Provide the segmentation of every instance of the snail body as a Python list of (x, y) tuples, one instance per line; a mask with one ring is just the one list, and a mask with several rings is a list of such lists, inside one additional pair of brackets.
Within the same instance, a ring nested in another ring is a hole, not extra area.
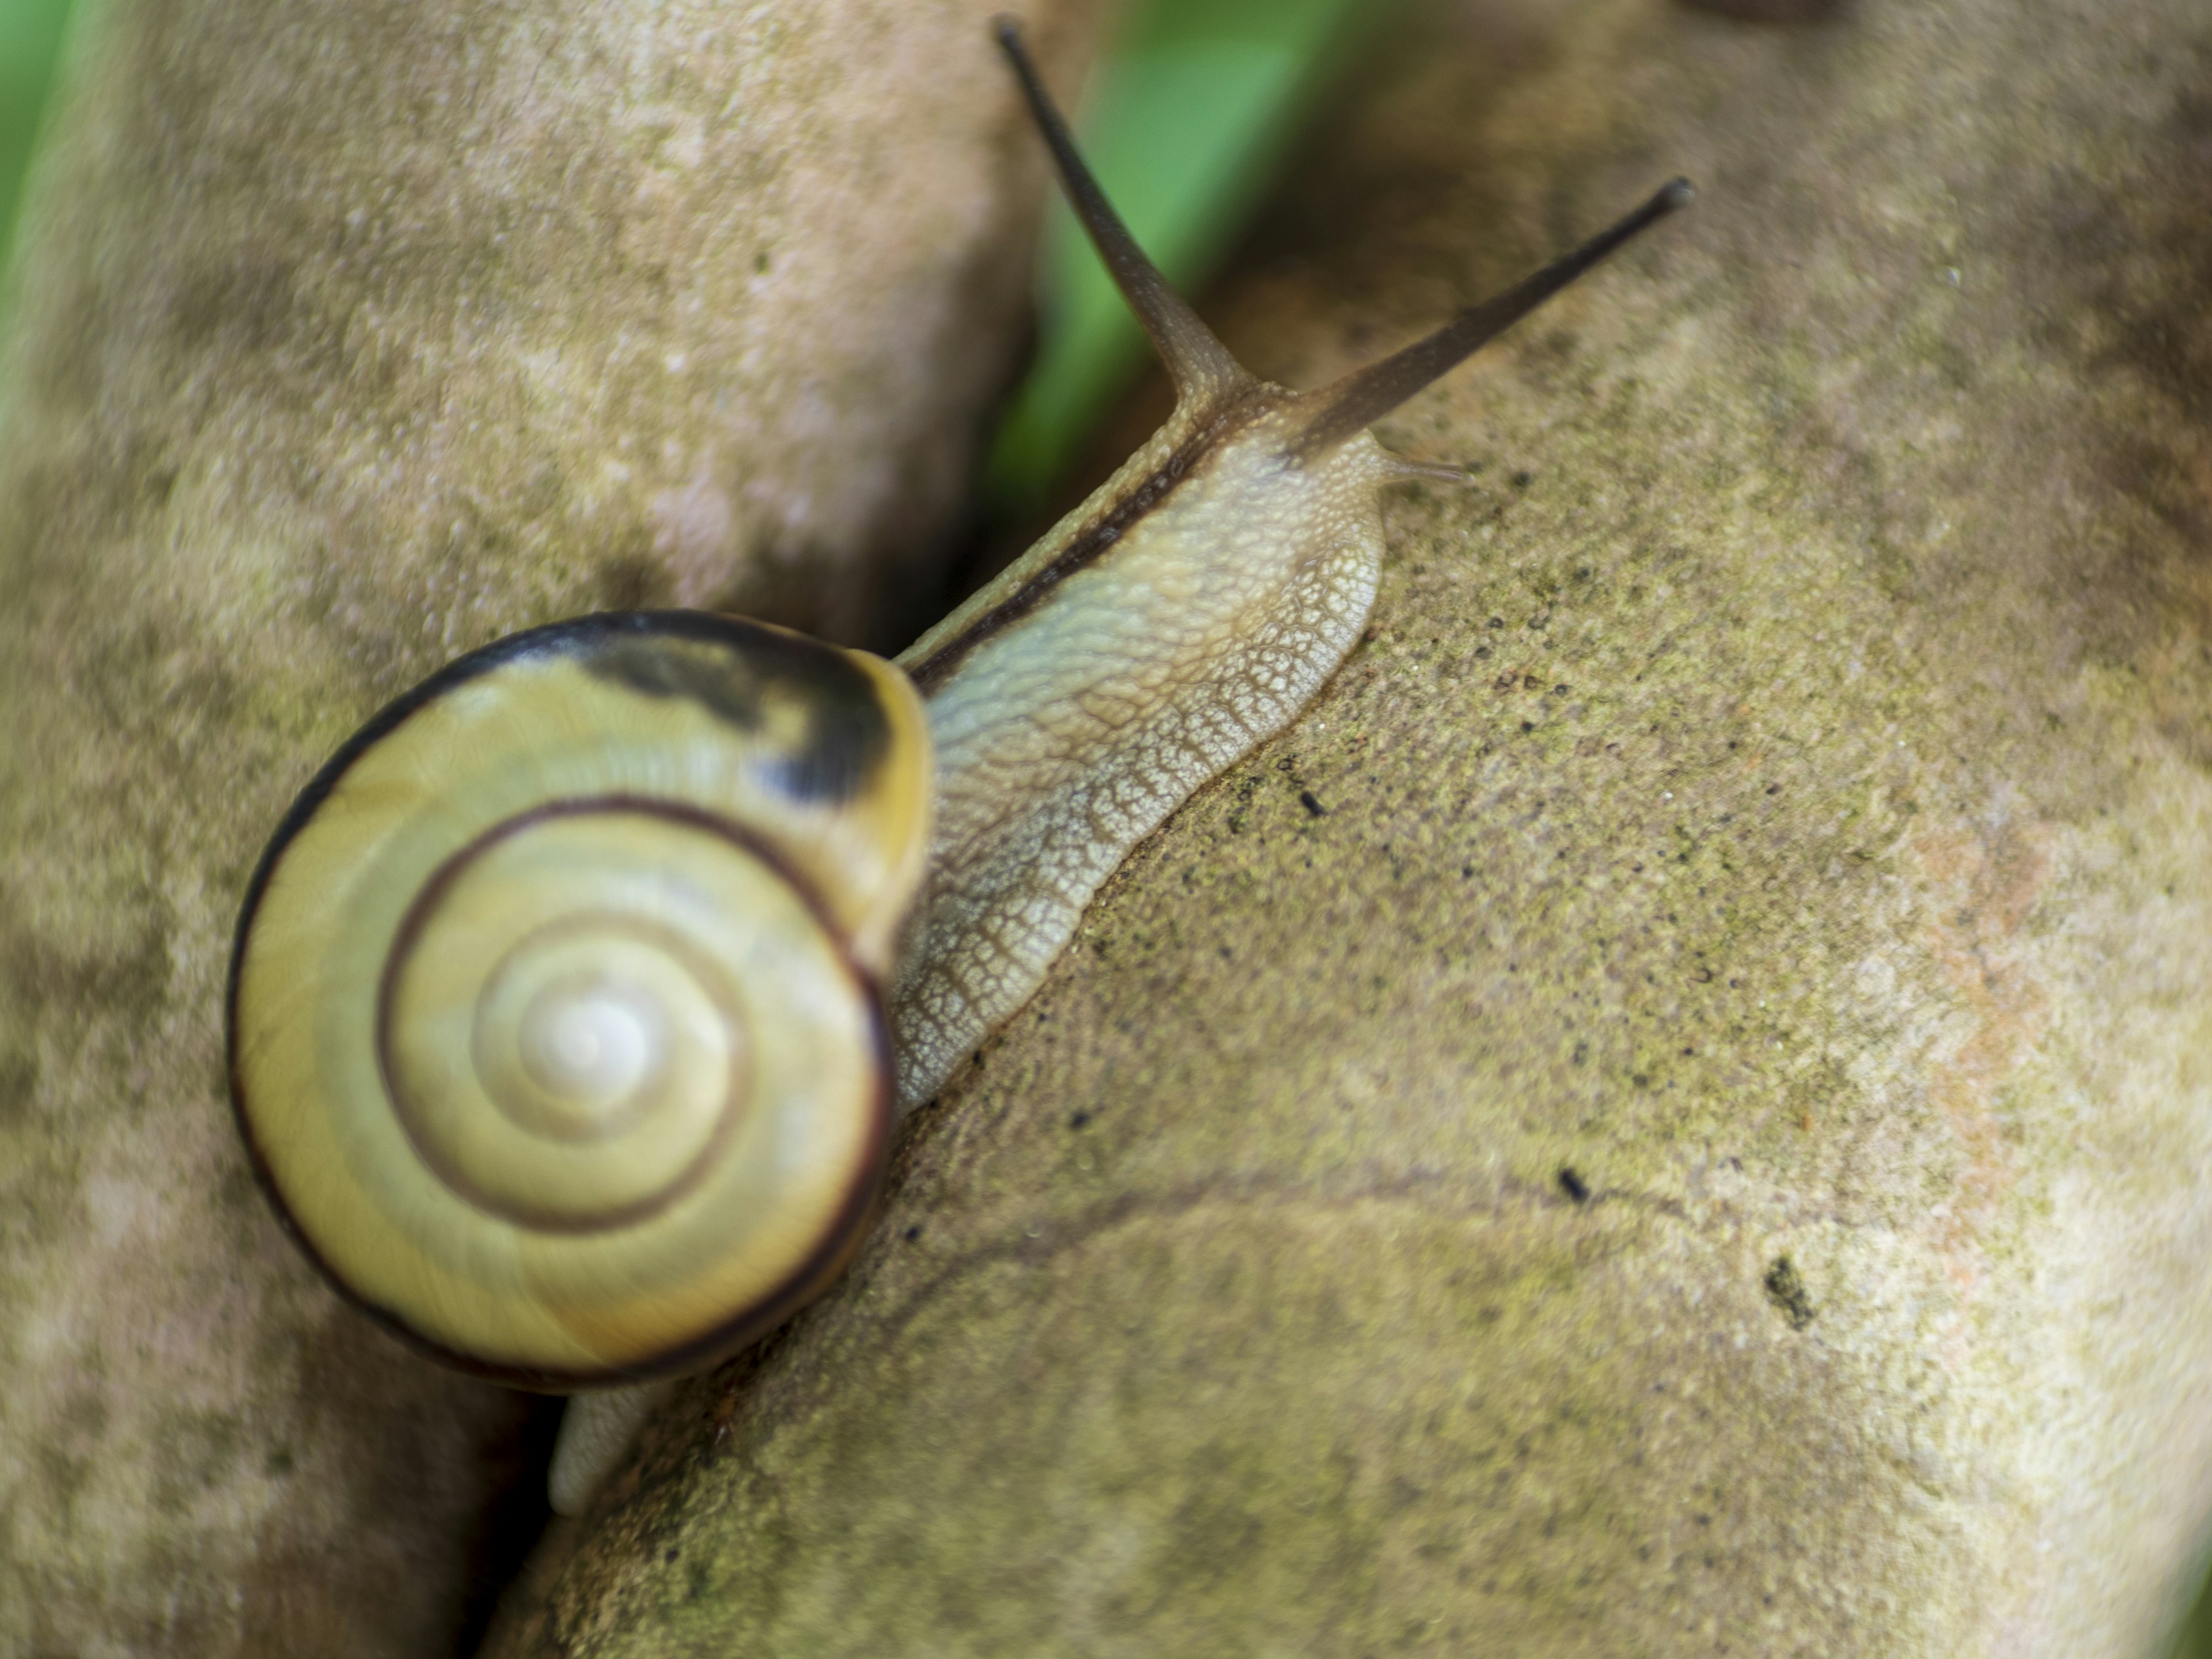
[[(1290, 721), (1355, 643), (1374, 599), (1382, 548), (1377, 490), (1405, 471), (1364, 434), (1311, 468), (1282, 460), (1285, 412), (1255, 392), (1236, 434), (1207, 433), (1204, 455), (1189, 459), (1195, 417), (1180, 416), (991, 589), (960, 608), (899, 659), (923, 690), (941, 763), (929, 896), (892, 996), (903, 1100), (924, 1099), (988, 1031), (1026, 1000), (1071, 936), (1088, 901), (1131, 848), (1202, 783)], [(1112, 526), (1112, 507), (1176, 465), (1188, 466), (1178, 488), (1134, 525)], [(1057, 570), (1049, 603), (1024, 599)]]
[(558, 1509), (577, 1509), (651, 1397), (633, 1385), (700, 1368), (775, 1325), (827, 1283), (862, 1234), (896, 1115), (927, 1099), (979, 1042), (1034, 992), (1101, 883), (1192, 791), (1289, 722), (1341, 662), (1364, 628), (1381, 568), (1381, 489), (1438, 471), (1389, 456), (1365, 428), (1688, 196), (1679, 180), (1593, 242), (1392, 357), (1313, 393), (1264, 384), (1242, 369), (1146, 259), (1091, 179), (1012, 32), (1000, 33), (1081, 217), (1177, 382), (1170, 422), (1024, 557), (891, 663), (738, 619), (684, 612), (606, 613), (525, 632), (459, 659), (374, 717), (303, 790), (262, 858), (241, 908), (228, 1001), (233, 1102), (258, 1174), (296, 1237), (342, 1291), (404, 1336), (483, 1375), (539, 1389), (614, 1389), (571, 1420), (553, 1475)]

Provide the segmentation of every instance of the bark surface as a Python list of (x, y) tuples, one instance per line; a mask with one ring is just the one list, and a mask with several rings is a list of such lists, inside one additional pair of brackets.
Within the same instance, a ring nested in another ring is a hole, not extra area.
[(1297, 729), (1205, 790), (1123, 867), (1043, 991), (914, 1124), (882, 1224), (842, 1285), (763, 1351), (684, 1389), (643, 1454), (519, 1594), (493, 1649), (502, 1656), (1270, 1654), (2115, 1656), (2148, 1652), (2188, 1584), (2212, 1487), (2212, 743), (2211, 22), (2197, 0), (1870, 0), (1796, 30), (1627, 0), (1441, 9), (1379, 63), (1213, 312), (1257, 370), (1315, 385), (1512, 278), (1680, 170), (1701, 204), (1383, 428), (1403, 453), (1478, 465), (1472, 486), (1405, 498), (1370, 637)]
[[(0, 1650), (16, 1655), (409, 1655), (452, 1650), (531, 1531), (543, 1412), (417, 1358), (337, 1303), (283, 1237), (248, 1175), (226, 1107), (220, 1005), (233, 920), (252, 861), (294, 792), (360, 720), (447, 658), (518, 627), (611, 605), (719, 605), (872, 644), (897, 643), (939, 586), (940, 542), (964, 492), (976, 424), (1018, 343), (1041, 165), (986, 28), (990, 4), (875, 0), (667, 5), (118, 0), (102, 8), (35, 185), (14, 312), (0, 475)], [(1039, 49), (1071, 70), (1087, 6), (1032, 6)]]

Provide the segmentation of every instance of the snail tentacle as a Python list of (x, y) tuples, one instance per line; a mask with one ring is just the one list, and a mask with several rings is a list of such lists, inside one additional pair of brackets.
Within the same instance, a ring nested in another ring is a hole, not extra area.
[(1066, 120), (1046, 90), (1014, 19), (1004, 15), (994, 21), (994, 35), (1012, 68), (1034, 119), (1054, 160), (1071, 205), (1130, 308), (1146, 330), (1183, 398), (1206, 403), (1235, 395), (1253, 380), (1150, 259), (1110, 204), (1075, 145)]

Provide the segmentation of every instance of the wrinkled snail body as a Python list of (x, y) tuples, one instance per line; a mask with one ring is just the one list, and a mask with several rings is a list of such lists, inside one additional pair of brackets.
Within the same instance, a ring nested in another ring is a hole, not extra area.
[[(1167, 426), (1030, 551), (891, 665), (763, 625), (693, 612), (611, 613), (528, 630), (460, 659), (380, 714), (308, 784), (263, 855), (241, 910), (228, 1001), (234, 1103), (258, 1173), (298, 1239), (344, 1293), (400, 1334), (480, 1374), (550, 1391), (629, 1384), (698, 1369), (780, 1322), (831, 1278), (863, 1231), (896, 1113), (919, 1103), (1036, 988), (1101, 882), (1196, 787), (1286, 724), (1335, 669), (1364, 628), (1380, 571), (1382, 487), (1437, 471), (1394, 459), (1366, 427), (1689, 195), (1680, 180), (1581, 250), (1399, 354), (1316, 393), (1294, 393), (1246, 374), (1146, 260), (1085, 172), (1011, 28), (1000, 31), (1084, 223), (1175, 376), (1179, 402)], [(573, 1510), (626, 1437), (635, 1400), (582, 1419), (556, 1495)]]

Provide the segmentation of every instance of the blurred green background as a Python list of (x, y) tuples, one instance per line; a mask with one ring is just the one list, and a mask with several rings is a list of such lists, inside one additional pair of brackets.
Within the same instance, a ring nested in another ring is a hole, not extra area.
[[(1175, 282), (1187, 290), (1201, 283), (1248, 223), (1309, 102), (1320, 88), (1319, 66), (1340, 61), (1381, 6), (1356, 0), (1136, 0), (1116, 47), (1077, 103), (1087, 154), (1136, 234)], [(995, 515), (1018, 517), (1045, 499), (1090, 432), (1145, 365), (1145, 339), (1063, 207), (1057, 207), (1047, 235), (1039, 293), (1040, 336), (1035, 364), (1003, 417), (987, 465), (985, 489)], [(70, 0), (0, 0), (0, 269), (9, 272), (0, 306), (13, 295), (12, 262), (25, 172), (61, 54)], [(2212, 1659), (2212, 1596), (2201, 1595), (2172, 1651), (2173, 1659)]]
[(0, 0), (0, 270), (9, 270), (25, 170), (57, 64), (70, 7), (67, 0)]

